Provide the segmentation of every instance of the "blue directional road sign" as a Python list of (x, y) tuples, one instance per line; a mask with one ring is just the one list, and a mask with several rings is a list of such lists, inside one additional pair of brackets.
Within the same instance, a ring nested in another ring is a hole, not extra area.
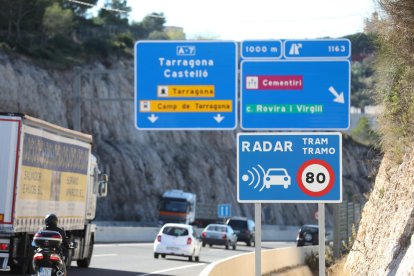
[(343, 58), (350, 58), (351, 52), (351, 42), (347, 39), (318, 39), (314, 40), (284, 40), (284, 57), (288, 59), (297, 59), (312, 58), (316, 59)]
[(135, 94), (136, 128), (147, 130), (164, 130), (229, 129), (234, 129), (236, 125), (237, 103), (236, 99), (237, 89), (237, 46), (235, 42), (227, 41), (138, 41), (135, 46)]
[(227, 218), (231, 216), (231, 205), (229, 204), (218, 204), (218, 218)]
[(342, 137), (340, 132), (303, 132), (299, 133), (292, 132), (283, 134), (261, 133), (254, 133), (250, 134), (238, 133), (237, 156), (237, 172), (238, 202), (264, 203), (268, 202), (281, 203), (329, 203), (342, 201)]
[(350, 62), (344, 58), (343, 60), (244, 60), (241, 64), (241, 128), (248, 130), (270, 129), (321, 130), (336, 130), (349, 128), (350, 93)]

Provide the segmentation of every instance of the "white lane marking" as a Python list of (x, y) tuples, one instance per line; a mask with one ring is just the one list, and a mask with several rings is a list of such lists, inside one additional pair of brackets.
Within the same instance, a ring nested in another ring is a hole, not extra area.
[(97, 254), (95, 255), (94, 253), (93, 257), (107, 257), (118, 256), (118, 254)]
[(94, 244), (95, 247), (106, 247), (123, 246), (146, 246), (153, 245), (153, 243), (119, 243), (115, 244), (111, 243), (113, 244)]
[(177, 270), (184, 269), (188, 268), (203, 265), (207, 265), (204, 263), (198, 263), (200, 264), (185, 265), (187, 266), (176, 267), (168, 269), (161, 270), (152, 272), (145, 274), (139, 274), (136, 276), (146, 276), (150, 275), (159, 274), (171, 271)]

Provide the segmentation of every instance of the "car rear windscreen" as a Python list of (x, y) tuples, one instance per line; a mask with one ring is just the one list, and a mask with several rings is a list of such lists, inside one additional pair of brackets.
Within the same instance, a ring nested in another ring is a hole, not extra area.
[(210, 226), (206, 229), (209, 231), (215, 231), (222, 232), (226, 232), (227, 228), (222, 226)]
[(174, 227), (165, 227), (162, 233), (167, 235), (176, 236), (188, 236), (188, 230), (186, 228)]
[(234, 229), (242, 229), (247, 228), (247, 223), (246, 221), (236, 220), (230, 220), (228, 224), (229, 225)]

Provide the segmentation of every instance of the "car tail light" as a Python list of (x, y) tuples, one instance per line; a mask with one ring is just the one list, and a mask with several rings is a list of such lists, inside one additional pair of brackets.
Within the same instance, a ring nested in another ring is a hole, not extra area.
[(61, 257), (60, 259), (59, 255), (55, 254), (51, 254), (50, 256), (50, 260), (53, 261), (61, 261)]
[(158, 235), (157, 237), (157, 241), (160, 242), (161, 242), (161, 235)]
[(190, 237), (188, 237), (187, 241), (187, 245), (191, 245), (192, 241), (192, 238)]
[(7, 243), (0, 243), (0, 251), (8, 251), (9, 249), (9, 244)]
[(42, 259), (44, 258), (42, 253), (36, 253), (33, 257), (34, 260), (36, 261), (40, 260), (44, 260)]
[(222, 237), (223, 240), (227, 239), (227, 235), (225, 234), (223, 234)]
[(201, 235), (202, 238), (205, 238), (206, 237), (206, 233), (204, 232), (202, 232)]

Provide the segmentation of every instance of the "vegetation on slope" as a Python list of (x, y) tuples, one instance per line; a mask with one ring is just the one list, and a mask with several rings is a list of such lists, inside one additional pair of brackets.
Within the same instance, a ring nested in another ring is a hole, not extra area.
[(383, 18), (377, 22), (377, 26), (379, 42), (379, 51), (376, 66), (376, 94), (379, 102), (384, 108), (380, 121), (381, 144), (384, 151), (389, 152), (396, 162), (401, 162), (404, 153), (412, 147), (414, 132), (414, 54), (414, 1), (410, 0), (380, 0), (379, 4), (385, 13)]

